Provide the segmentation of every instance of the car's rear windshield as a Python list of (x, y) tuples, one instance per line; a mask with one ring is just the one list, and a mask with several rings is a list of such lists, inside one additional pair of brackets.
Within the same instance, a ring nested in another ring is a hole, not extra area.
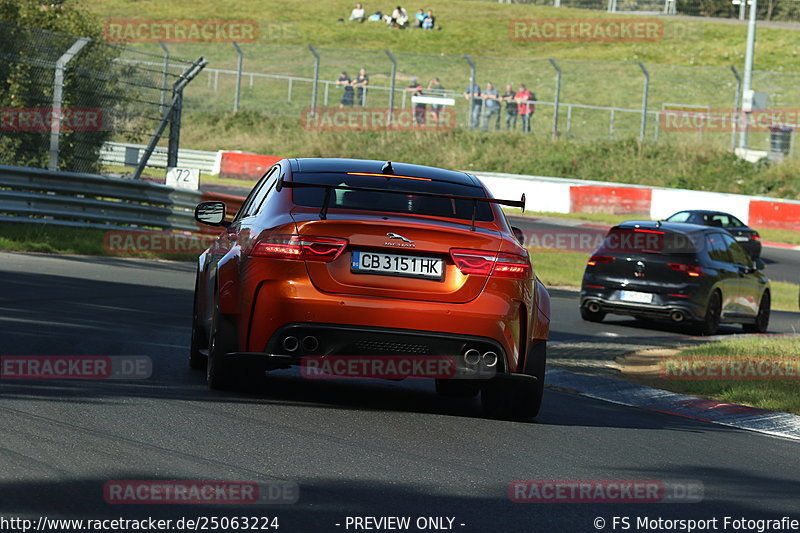
[[(406, 194), (359, 191), (335, 190), (330, 199), (329, 208), (337, 208), (414, 214), (470, 220), (472, 216), (473, 201), (465, 199), (455, 199), (417, 195), (413, 193), (425, 193), (448, 194), (479, 198), (487, 198), (484, 188), (478, 185), (462, 184), (436, 180), (393, 177), (351, 175), (344, 173), (296, 173), (293, 178), (297, 182), (315, 183), (398, 191), (402, 191)], [(321, 208), (324, 200), (324, 188), (295, 188), (293, 192), (293, 201), (296, 205)], [(476, 221), (493, 221), (494, 217), (490, 204), (486, 202), (478, 202), (476, 212)]]
[(606, 236), (597, 253), (608, 254), (644, 253), (665, 255), (684, 254), (694, 254), (697, 250), (697, 246), (692, 237), (686, 234), (669, 231), (641, 228), (612, 228)]

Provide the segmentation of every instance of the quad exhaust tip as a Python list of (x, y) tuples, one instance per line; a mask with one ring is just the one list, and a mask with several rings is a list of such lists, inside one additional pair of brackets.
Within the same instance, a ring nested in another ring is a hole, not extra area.
[(310, 336), (305, 336), (302, 340), (302, 348), (307, 352), (315, 352), (319, 347), (319, 342), (317, 338), (309, 335)]
[(488, 367), (492, 367), (496, 365), (498, 361), (498, 357), (496, 353), (491, 351), (488, 351), (483, 354), (482, 358), (484, 365)]
[(587, 309), (592, 313), (596, 313), (600, 311), (600, 306), (597, 302), (591, 302), (587, 305)]
[(464, 354), (464, 358), (465, 362), (469, 365), (476, 365), (480, 362), (482, 357), (480, 352), (475, 349), (468, 349)]
[(294, 352), (298, 349), (300, 344), (296, 336), (288, 336), (284, 338), (282, 344), (284, 349), (288, 352)]

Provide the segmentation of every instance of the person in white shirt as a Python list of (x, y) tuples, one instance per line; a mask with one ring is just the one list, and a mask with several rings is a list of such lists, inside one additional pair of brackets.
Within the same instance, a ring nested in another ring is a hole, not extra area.
[(361, 3), (357, 3), (351, 13), (348, 21), (354, 21), (363, 22), (366, 20), (365, 11)]
[(409, 20), (408, 15), (405, 9), (398, 5), (395, 10), (392, 12), (391, 17), (387, 16), (387, 25), (391, 27), (395, 26), (401, 28), (405, 28), (407, 25)]

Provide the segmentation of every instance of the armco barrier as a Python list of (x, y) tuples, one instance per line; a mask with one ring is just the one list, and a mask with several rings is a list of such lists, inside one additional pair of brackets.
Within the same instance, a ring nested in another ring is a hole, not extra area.
[(178, 189), (145, 181), (120, 179), (88, 174), (44, 170), (0, 165), (0, 220), (52, 224), (78, 227), (144, 229), (164, 231), (178, 230), (185, 231), (199, 231), (193, 216), (195, 205), (203, 200), (221, 199), (230, 203), (229, 213), (238, 208), (242, 200), (238, 197)]

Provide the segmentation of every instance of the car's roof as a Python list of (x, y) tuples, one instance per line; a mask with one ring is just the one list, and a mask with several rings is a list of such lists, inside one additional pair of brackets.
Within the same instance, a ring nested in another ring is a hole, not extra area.
[(723, 229), (715, 226), (708, 226), (695, 224), (659, 221), (638, 220), (624, 221), (613, 228), (632, 229), (638, 228), (645, 229), (667, 231), (687, 234), (696, 233), (702, 233), (722, 230)]
[(680, 212), (678, 213), (686, 212), (698, 214), (707, 214), (714, 215), (718, 214), (723, 215), (734, 216), (729, 213), (720, 211), (712, 210), (682, 210), (677, 212)]
[[(371, 160), (336, 158), (296, 158), (290, 160), (293, 172), (301, 173), (328, 172), (360, 172), (381, 174), (387, 160)], [(480, 182), (473, 176), (464, 172), (448, 170), (429, 166), (397, 162), (392, 161), (392, 174), (415, 177), (426, 177), (434, 180), (474, 186), (481, 186)]]

